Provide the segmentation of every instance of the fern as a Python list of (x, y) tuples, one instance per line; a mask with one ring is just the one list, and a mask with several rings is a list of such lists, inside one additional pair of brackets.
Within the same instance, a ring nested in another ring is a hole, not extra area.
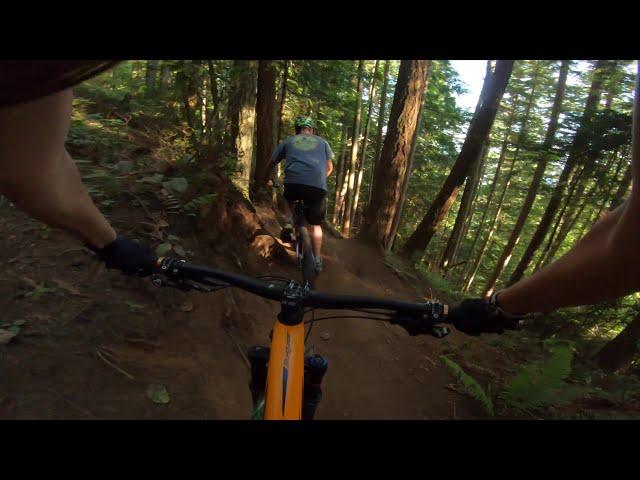
[(578, 394), (577, 389), (566, 383), (565, 380), (571, 372), (571, 364), (573, 357), (573, 342), (547, 340), (544, 345), (550, 348), (551, 355), (547, 360), (534, 362), (527, 365), (513, 378), (507, 387), (499, 396), (506, 406), (515, 410), (528, 411), (542, 408), (550, 404), (561, 405), (566, 404)]
[(445, 356), (441, 356), (442, 359), (446, 366), (451, 370), (462, 385), (466, 393), (468, 394), (481, 404), (485, 410), (489, 415), (494, 416), (494, 410), (493, 403), (490, 397), (478, 383), (478, 382), (469, 375), (456, 363)]
[(215, 192), (214, 194), (207, 194), (196, 197), (190, 201), (183, 205), (182, 210), (190, 216), (196, 216), (202, 207), (209, 204), (213, 201), (216, 196)]

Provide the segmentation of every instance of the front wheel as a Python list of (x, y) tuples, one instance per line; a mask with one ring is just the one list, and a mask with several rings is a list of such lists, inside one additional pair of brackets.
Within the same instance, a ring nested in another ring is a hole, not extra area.
[(303, 283), (308, 283), (310, 288), (314, 288), (315, 286), (316, 272), (314, 262), (314, 258), (310, 236), (308, 229), (305, 227), (300, 227), (300, 234), (302, 246), (301, 257), (301, 267), (303, 279)]

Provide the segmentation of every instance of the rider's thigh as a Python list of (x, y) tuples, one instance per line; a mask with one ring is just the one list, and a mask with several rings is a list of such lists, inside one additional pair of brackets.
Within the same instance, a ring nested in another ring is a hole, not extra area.
[(0, 109), (0, 179), (4, 181), (16, 180), (45, 175), (48, 167), (52, 168), (64, 153), (64, 144), (68, 133), (72, 108), (72, 91), (69, 89), (46, 97)]

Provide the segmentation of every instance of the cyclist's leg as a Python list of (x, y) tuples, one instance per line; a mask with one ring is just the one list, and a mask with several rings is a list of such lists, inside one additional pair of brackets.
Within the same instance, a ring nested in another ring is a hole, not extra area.
[(321, 258), (321, 251), (323, 235), (322, 229), (320, 225), (311, 225), (310, 229), (312, 245), (315, 258)]
[(283, 231), (286, 237), (289, 237), (293, 231), (294, 217), (293, 219), (294, 205), (296, 200), (298, 199), (296, 193), (295, 189), (295, 185), (285, 183), (283, 195), (286, 200), (283, 205), (284, 214), (286, 219)]
[(29, 215), (52, 226), (60, 227), (78, 236), (95, 247), (100, 248), (114, 240), (116, 236), (115, 231), (94, 204), (82, 183), (77, 167), (65, 149), (65, 142), (68, 131), (72, 106), (72, 91), (68, 90), (32, 101), (0, 109), (0, 191), (5, 194)]
[(312, 245), (315, 257), (319, 260), (321, 259), (321, 251), (323, 236), (321, 225), (326, 215), (326, 194), (324, 193), (314, 192), (314, 196), (305, 203), (307, 206), (307, 213), (306, 218), (310, 225), (310, 230)]

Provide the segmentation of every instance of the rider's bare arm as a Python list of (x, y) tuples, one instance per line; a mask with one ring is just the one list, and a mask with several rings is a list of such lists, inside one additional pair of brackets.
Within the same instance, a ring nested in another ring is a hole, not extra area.
[(273, 173), (275, 168), (276, 164), (272, 162), (269, 162), (264, 168), (262, 175), (264, 176), (260, 177), (264, 180), (264, 185), (269, 185), (272, 180)]
[(499, 304), (508, 312), (513, 313), (548, 312), (558, 308), (596, 303), (602, 301), (611, 300), (640, 290), (640, 199), (640, 108), (639, 87), (637, 82), (634, 107), (632, 148), (633, 184), (630, 196), (622, 205), (599, 220), (571, 251), (545, 268), (529, 277), (518, 282), (499, 293)]
[(330, 158), (327, 163), (327, 177), (329, 177), (332, 173), (334, 169), (334, 167), (332, 159)]
[(115, 240), (117, 234), (92, 201), (81, 181), (77, 167), (65, 149), (64, 144), (68, 131), (72, 106), (72, 91), (68, 90), (33, 101), (0, 109), (0, 191), (11, 199), (20, 208), (33, 217), (49, 225), (62, 228), (97, 248), (101, 248)]

